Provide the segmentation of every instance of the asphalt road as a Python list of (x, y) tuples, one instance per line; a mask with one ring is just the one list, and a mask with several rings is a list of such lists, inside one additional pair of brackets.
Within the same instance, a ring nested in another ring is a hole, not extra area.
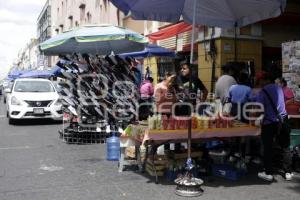
[[(5, 115), (5, 108), (1, 100), (0, 109), (0, 200), (94, 200), (98, 199), (107, 200), (129, 199), (127, 200), (156, 199), (160, 200), (169, 199), (185, 199), (174, 194), (175, 185), (166, 181), (156, 184), (150, 178), (131, 169), (118, 173), (116, 162), (105, 161), (105, 144), (81, 145), (72, 145), (64, 143), (58, 138), (58, 131), (63, 125), (47, 121), (25, 121), (17, 125), (9, 125)], [(276, 177), (277, 182), (270, 184), (258, 179), (255, 174), (249, 174), (241, 180), (235, 182), (212, 177), (204, 178), (204, 194), (198, 199), (216, 199), (220, 200), (249, 199), (281, 199), (285, 200), (292, 199), (300, 199), (300, 177), (298, 174), (291, 183), (284, 180), (279, 176)]]

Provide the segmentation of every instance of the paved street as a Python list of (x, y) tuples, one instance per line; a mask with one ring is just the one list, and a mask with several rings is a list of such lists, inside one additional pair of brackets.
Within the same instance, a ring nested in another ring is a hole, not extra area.
[[(46, 199), (53, 200), (85, 200), (108, 199), (114, 200), (121, 199), (139, 200), (142, 199), (185, 199), (174, 195), (175, 186), (170, 183), (165, 182), (158, 184), (153, 183), (149, 177), (136, 173), (132, 170), (128, 170), (122, 173), (117, 173), (117, 162), (110, 162), (105, 160), (105, 145), (101, 144), (89, 145), (69, 145), (62, 142), (58, 137), (58, 129), (61, 128), (61, 124), (50, 123), (46, 121), (40, 123), (27, 121), (17, 125), (9, 126), (5, 114), (5, 108), (1, 100), (0, 111), (0, 186), (0, 200), (42, 200)], [(300, 177), (298, 176), (291, 182), (284, 181), (281, 177), (277, 176), (277, 183), (267, 184), (259, 179), (254, 175), (250, 175), (239, 181), (235, 182), (214, 178), (205, 178), (205, 183), (203, 187), (205, 191), (201, 199), (232, 199), (299, 199), (300, 195)]]

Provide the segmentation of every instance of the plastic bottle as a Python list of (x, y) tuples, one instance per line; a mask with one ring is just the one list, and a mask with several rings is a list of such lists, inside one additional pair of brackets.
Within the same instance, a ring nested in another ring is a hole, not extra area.
[(108, 138), (107, 141), (106, 147), (107, 151), (106, 153), (107, 160), (116, 161), (118, 161), (120, 156), (120, 141), (119, 137), (116, 136), (114, 132), (112, 136), (113, 137)]

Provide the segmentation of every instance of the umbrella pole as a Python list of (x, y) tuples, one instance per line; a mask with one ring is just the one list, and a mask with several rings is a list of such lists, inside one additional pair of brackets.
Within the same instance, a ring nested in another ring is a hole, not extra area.
[(235, 23), (234, 32), (234, 62), (238, 61), (237, 60), (237, 23)]
[[(194, 0), (193, 13), (192, 33), (191, 44), (190, 62), (191, 65), (193, 62), (194, 47), (195, 35), (195, 24), (196, 8), (197, 0)], [(191, 145), (192, 127), (192, 120), (190, 117), (188, 125), (188, 142), (187, 140), (188, 148), (188, 161), (191, 160)], [(190, 69), (189, 80), (189, 93), (193, 92), (192, 91), (192, 74)], [(192, 103), (191, 99), (190, 102), (191, 103)]]
[[(192, 120), (191, 115), (189, 120), (188, 127), (188, 156), (186, 166), (186, 170), (185, 175), (174, 180), (177, 185), (175, 192), (177, 195), (187, 197), (194, 197), (202, 195), (203, 191), (200, 185), (204, 182), (202, 180), (193, 176), (192, 170), (194, 166), (191, 157), (191, 150), (192, 128)], [(195, 22), (196, 8), (196, 4), (197, 0), (194, 0), (193, 13), (192, 35), (191, 44), (191, 49), (190, 64), (194, 63), (193, 62), (193, 57), (194, 49), (193, 49), (195, 38)], [(192, 89), (192, 74), (190, 69), (189, 82), (189, 93), (191, 93)], [(192, 103), (191, 99), (189, 99), (191, 104)], [(193, 110), (190, 111), (193, 112)]]

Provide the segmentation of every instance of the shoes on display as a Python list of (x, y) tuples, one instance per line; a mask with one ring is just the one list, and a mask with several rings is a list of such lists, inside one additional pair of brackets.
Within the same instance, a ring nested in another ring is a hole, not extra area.
[(273, 175), (267, 174), (264, 172), (259, 172), (258, 175), (258, 177), (267, 181), (271, 181), (270, 182), (274, 180), (274, 179)]

